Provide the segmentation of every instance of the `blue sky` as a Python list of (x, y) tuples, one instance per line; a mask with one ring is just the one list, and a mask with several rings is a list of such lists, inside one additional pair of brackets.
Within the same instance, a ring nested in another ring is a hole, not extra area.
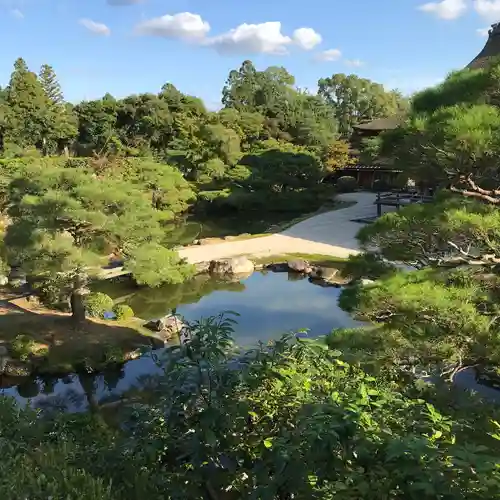
[(228, 0), (0, 0), (0, 45), (3, 49), (0, 64), (0, 86), (7, 83), (15, 59), (21, 55), (35, 72), (42, 63), (49, 63), (55, 68), (67, 99), (73, 101), (96, 98), (108, 92), (118, 97), (141, 92), (157, 92), (164, 82), (171, 82), (183, 91), (203, 98), (211, 109), (220, 101), (220, 91), (230, 70), (239, 66), (244, 59), (251, 59), (260, 70), (271, 65), (283, 65), (295, 76), (297, 85), (314, 90), (318, 79), (338, 72), (355, 73), (408, 93), (436, 83), (451, 70), (466, 65), (482, 47), (486, 40), (480, 30), (500, 19), (500, 0), (441, 0), (427, 3), (423, 0), (259, 0), (237, 2)]

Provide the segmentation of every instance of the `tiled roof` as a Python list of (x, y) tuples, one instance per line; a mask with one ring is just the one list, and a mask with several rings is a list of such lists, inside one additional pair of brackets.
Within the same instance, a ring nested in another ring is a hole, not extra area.
[(489, 36), (487, 41), (484, 47), (480, 53), (467, 65), (467, 68), (472, 69), (481, 69), (487, 67), (491, 63), (494, 58), (498, 58), (500, 55), (500, 23), (492, 25), (489, 31)]
[(360, 165), (349, 166), (342, 169), (340, 170), (346, 170), (344, 171), (350, 170), (361, 171), (384, 170), (386, 171), (401, 172), (401, 170), (395, 168), (388, 164), (380, 164), (364, 165), (358, 164)]
[(364, 130), (369, 131), (376, 131), (391, 130), (396, 128), (403, 123), (404, 118), (400, 116), (391, 116), (393, 117), (379, 118), (363, 123), (357, 124), (352, 128), (362, 131)]

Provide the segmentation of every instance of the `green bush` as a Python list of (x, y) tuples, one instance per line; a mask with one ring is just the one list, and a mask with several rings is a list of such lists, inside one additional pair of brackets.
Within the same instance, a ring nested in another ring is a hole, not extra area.
[(31, 287), (44, 305), (50, 308), (57, 309), (65, 311), (69, 311), (69, 293), (70, 283), (69, 279), (63, 276), (56, 276), (45, 279), (31, 282)]
[(13, 357), (25, 362), (33, 352), (36, 346), (34, 339), (28, 335), (20, 334), (15, 337), (11, 344), (11, 350)]
[(134, 312), (132, 308), (127, 305), (122, 304), (118, 304), (113, 307), (113, 311), (116, 316), (117, 321), (118, 320), (124, 320), (132, 318), (134, 316)]
[(341, 176), (337, 181), (336, 186), (339, 192), (345, 193), (354, 192), (357, 188), (358, 187), (357, 182), (355, 178), (351, 176)]
[(95, 292), (97, 293), (92, 293), (87, 296), (85, 302), (85, 307), (88, 315), (92, 317), (101, 318), (103, 317), (105, 312), (113, 310), (113, 299), (106, 294), (99, 292)]

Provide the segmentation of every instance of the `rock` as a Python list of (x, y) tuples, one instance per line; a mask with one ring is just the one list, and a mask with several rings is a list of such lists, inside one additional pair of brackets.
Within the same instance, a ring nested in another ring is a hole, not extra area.
[(1, 275), (0, 276), (0, 286), (4, 286), (8, 284), (9, 280), (7, 276)]
[(7, 346), (3, 345), (0, 345), (0, 357), (4, 357), (8, 355), (8, 350)]
[(149, 329), (155, 332), (161, 333), (163, 338), (169, 338), (175, 334), (179, 334), (185, 326), (184, 322), (178, 317), (173, 315), (167, 315), (165, 317), (147, 322), (144, 327)]
[(185, 328), (185, 323), (178, 317), (174, 315), (167, 315), (169, 316), (165, 316), (162, 320), (165, 326), (165, 329), (177, 334), (180, 333), (183, 328)]
[(165, 326), (162, 320), (163, 319), (155, 319), (157, 320), (152, 320), (144, 324), (143, 326), (148, 329), (155, 332), (160, 332), (164, 330)]
[(270, 263), (272, 264), (268, 264), (265, 268), (274, 272), (278, 273), (283, 272), (287, 272), (289, 271), (289, 267), (287, 263)]
[(309, 282), (312, 284), (325, 288), (332, 287), (337, 288), (341, 288), (341, 285), (337, 283), (315, 278), (309, 278)]
[(347, 284), (351, 281), (349, 279), (342, 276), (339, 269), (330, 267), (314, 267), (309, 275), (312, 282), (315, 284), (322, 286), (328, 286), (339, 287)]
[(238, 275), (249, 274), (253, 272), (255, 268), (254, 263), (246, 257), (237, 257), (231, 258), (218, 260), (214, 260), (210, 262), (209, 271), (210, 274), (223, 276), (224, 275)]
[(296, 260), (290, 261), (287, 263), (289, 270), (300, 273), (307, 274), (311, 273), (312, 269), (308, 262), (302, 259), (298, 259)]
[(339, 273), (339, 269), (327, 267), (313, 267), (311, 273), (310, 272), (310, 277), (314, 279), (322, 279), (326, 281), (330, 280), (335, 277)]

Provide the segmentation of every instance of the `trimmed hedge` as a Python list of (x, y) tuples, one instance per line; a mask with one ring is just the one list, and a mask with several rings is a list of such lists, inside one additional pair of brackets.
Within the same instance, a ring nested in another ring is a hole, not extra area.
[(113, 311), (115, 315), (117, 320), (126, 320), (131, 318), (134, 316), (134, 312), (132, 308), (127, 305), (123, 304), (118, 304), (113, 307)]
[(92, 317), (99, 318), (103, 318), (105, 312), (111, 311), (113, 308), (113, 299), (106, 294), (99, 292), (95, 292), (97, 293), (92, 293), (87, 296), (85, 302), (85, 308), (88, 315)]
[(337, 181), (336, 186), (339, 191), (343, 193), (353, 192), (359, 187), (355, 178), (351, 176), (341, 176)]

